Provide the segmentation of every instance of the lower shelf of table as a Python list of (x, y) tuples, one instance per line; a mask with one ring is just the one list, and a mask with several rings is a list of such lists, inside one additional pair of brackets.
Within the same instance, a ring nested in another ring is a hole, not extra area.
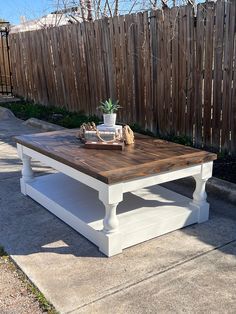
[[(114, 241), (118, 239), (120, 247), (123, 249), (136, 244), (197, 222), (198, 218), (198, 209), (190, 204), (191, 200), (181, 195), (160, 186), (155, 186), (147, 188), (141, 189), (131, 193), (125, 193), (123, 201), (118, 205), (117, 212), (120, 226), (119, 229), (119, 234)], [(99, 247), (106, 255), (110, 256), (117, 253), (110, 248), (115, 235), (107, 235), (102, 232), (105, 209), (103, 204), (98, 198), (98, 192), (71, 178), (61, 173), (57, 173), (34, 178), (36, 179), (26, 184), (26, 193), (32, 198)]]

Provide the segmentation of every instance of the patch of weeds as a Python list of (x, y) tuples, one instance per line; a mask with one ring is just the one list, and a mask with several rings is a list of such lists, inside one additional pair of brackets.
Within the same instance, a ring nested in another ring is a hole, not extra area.
[(228, 156), (228, 154), (223, 151), (217, 153), (217, 158), (220, 159), (227, 158)]
[(168, 134), (164, 136), (161, 136), (159, 137), (165, 140), (173, 142), (179, 144), (187, 146), (193, 146), (193, 142), (191, 138), (185, 135), (180, 135)]
[(8, 256), (8, 255), (4, 249), (3, 246), (0, 245), (0, 257), (3, 258), (7, 258)]
[(26, 276), (18, 267), (14, 262), (8, 255), (4, 249), (3, 246), (0, 246), (0, 261), (2, 258), (3, 262), (8, 264), (9, 270), (10, 268), (13, 272), (16, 271), (19, 279), (25, 284), (28, 291), (28, 292), (32, 294), (38, 302), (43, 312), (50, 314), (58, 314), (58, 313), (55, 309), (52, 304), (50, 304), (44, 296), (29, 280)]
[(69, 128), (73, 128), (80, 127), (82, 123), (92, 122), (92, 121), (96, 124), (97, 124), (101, 121), (100, 120), (97, 116), (86, 116), (85, 114), (67, 113), (66, 115), (62, 117), (57, 119), (56, 121), (52, 119), (49, 120), (49, 122), (55, 123), (64, 127)]
[(55, 309), (47, 300), (41, 292), (33, 285), (28, 281), (28, 279), (24, 279), (27, 280), (27, 286), (28, 291), (32, 293), (35, 297), (39, 303), (43, 311), (48, 313), (49, 314), (59, 314)]
[(70, 112), (64, 108), (55, 107), (51, 106), (45, 106), (37, 104), (28, 103), (24, 101), (21, 101), (16, 103), (7, 103), (0, 105), (11, 110), (15, 115), (17, 117), (23, 120), (26, 120), (30, 118), (35, 118), (43, 120), (52, 123), (54, 123), (67, 128), (73, 128), (80, 127), (82, 123), (93, 122), (97, 125), (100, 121), (100, 117), (93, 115), (87, 116), (83, 111), (77, 112)]
[(17, 270), (18, 277), (25, 285), (29, 293), (33, 295), (38, 302), (40, 307), (43, 311), (44, 312), (50, 314), (59, 314), (55, 309), (53, 305), (49, 302), (47, 300), (44, 296), (39, 290), (27, 277), (18, 267), (14, 262), (13, 260), (12, 263), (13, 267), (14, 265), (16, 272)]
[(42, 115), (43, 115), (43, 110), (36, 105), (34, 107), (32, 104), (22, 101), (20, 102), (1, 104), (1, 106), (5, 107), (11, 110), (15, 115), (17, 117), (23, 120), (27, 120), (29, 117), (33, 117), (37, 118)]
[(152, 137), (156, 137), (154, 133), (151, 131), (147, 129), (146, 130), (144, 129), (139, 125), (135, 123), (136, 124), (134, 124), (130, 126), (133, 131), (137, 133), (144, 134), (142, 135), (147, 135)]
[(147, 129), (145, 130), (139, 125), (135, 123), (136, 124), (131, 125), (131, 129), (135, 132), (153, 137), (159, 138), (165, 140), (176, 143), (181, 144), (187, 146), (193, 146), (193, 142), (191, 138), (185, 135), (176, 135), (172, 133), (164, 135), (157, 134), (156, 136), (152, 131), (151, 131)]

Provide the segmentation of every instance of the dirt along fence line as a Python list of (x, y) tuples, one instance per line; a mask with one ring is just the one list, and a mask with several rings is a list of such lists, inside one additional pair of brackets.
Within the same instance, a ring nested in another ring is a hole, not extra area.
[(11, 62), (12, 66), (14, 94), (41, 104), (65, 107), (73, 111), (82, 110), (89, 114), (96, 113), (99, 102), (109, 97), (119, 100), (123, 107), (119, 115), (119, 120), (126, 123), (136, 123), (144, 128), (163, 135), (171, 134), (191, 137), (196, 146), (236, 154), (236, 42), (235, 29), (236, 5), (235, 1), (216, 1), (198, 5), (196, 13), (190, 5), (155, 11), (128, 15), (71, 25), (9, 35)]

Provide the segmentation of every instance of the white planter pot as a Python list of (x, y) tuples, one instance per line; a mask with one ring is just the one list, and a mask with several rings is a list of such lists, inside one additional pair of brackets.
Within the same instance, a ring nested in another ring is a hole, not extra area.
[(115, 125), (116, 123), (116, 114), (103, 114), (104, 125), (108, 127), (111, 127)]

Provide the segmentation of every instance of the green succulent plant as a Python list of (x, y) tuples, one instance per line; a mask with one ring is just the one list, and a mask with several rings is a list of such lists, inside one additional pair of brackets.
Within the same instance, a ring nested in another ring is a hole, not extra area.
[(119, 101), (117, 100), (113, 102), (110, 97), (109, 99), (104, 102), (101, 102), (101, 105), (97, 108), (100, 110), (105, 114), (112, 114), (119, 110), (121, 107), (119, 104)]

